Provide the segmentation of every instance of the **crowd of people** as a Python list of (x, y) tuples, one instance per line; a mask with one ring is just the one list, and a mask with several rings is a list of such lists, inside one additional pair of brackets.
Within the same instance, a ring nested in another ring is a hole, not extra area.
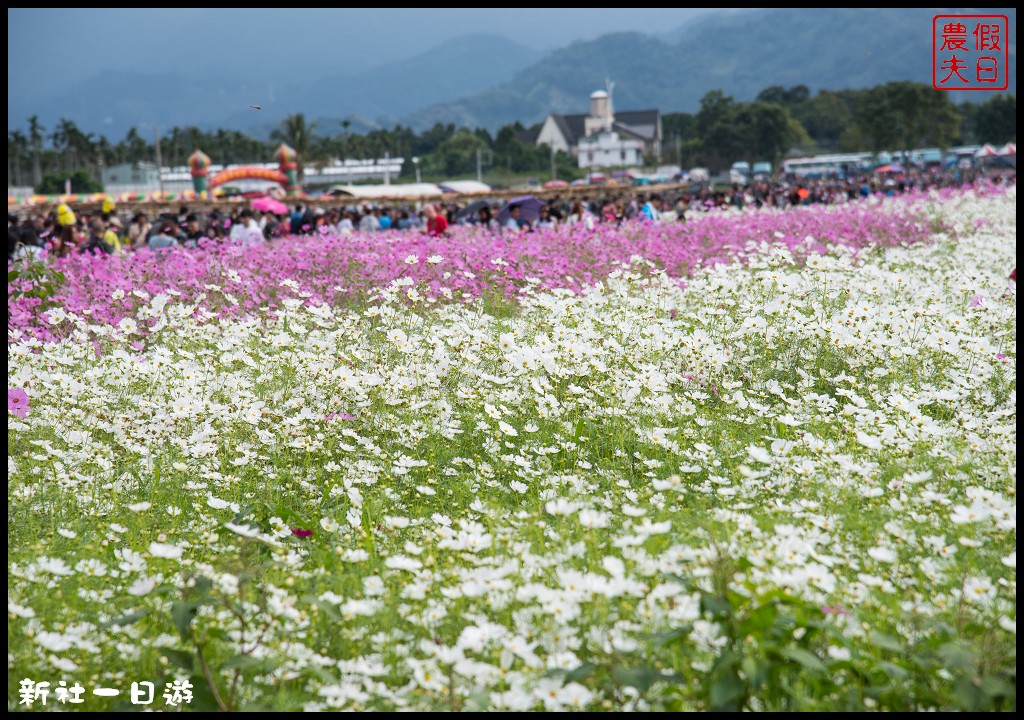
[(808, 205), (852, 202), (879, 195), (893, 196), (915, 190), (979, 183), (1015, 184), (1015, 174), (985, 175), (976, 172), (912, 170), (904, 175), (884, 177), (876, 174), (810, 179), (784, 175), (725, 188), (697, 185), (664, 192), (645, 192), (643, 188), (594, 188), (594, 197), (539, 199), (528, 214), (515, 204), (499, 212), (500, 202), (476, 201), (470, 207), (459, 201), (405, 205), (359, 203), (329, 207), (299, 202), (288, 212), (276, 214), (243, 207), (197, 213), (182, 205), (177, 213), (163, 213), (151, 218), (143, 211), (121, 217), (112, 206), (95, 213), (75, 212), (64, 203), (49, 212), (34, 212), (22, 218), (9, 212), (8, 260), (25, 255), (37, 255), (44, 249), (57, 258), (76, 252), (118, 254), (175, 247), (194, 248), (205, 242), (229, 242), (246, 247), (288, 235), (332, 234), (347, 235), (355, 232), (414, 231), (434, 236), (446, 235), (453, 226), (470, 225), (494, 232), (526, 232), (569, 225), (592, 229), (601, 224), (641, 220), (652, 222), (685, 222), (688, 215), (726, 209), (784, 208)]

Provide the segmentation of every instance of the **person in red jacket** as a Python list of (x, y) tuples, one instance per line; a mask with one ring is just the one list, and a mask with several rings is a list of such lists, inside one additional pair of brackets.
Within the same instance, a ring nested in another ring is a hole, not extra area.
[(436, 207), (431, 204), (426, 204), (423, 209), (423, 214), (427, 221), (426, 228), (427, 234), (432, 237), (436, 237), (446, 235), (449, 227), (448, 222), (445, 216), (437, 211)]

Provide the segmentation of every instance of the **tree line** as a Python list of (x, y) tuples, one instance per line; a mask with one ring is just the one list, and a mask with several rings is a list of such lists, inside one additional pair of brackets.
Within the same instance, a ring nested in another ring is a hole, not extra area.
[[(877, 151), (990, 142), (998, 145), (1016, 138), (1016, 95), (995, 95), (980, 103), (953, 104), (947, 94), (922, 83), (899, 81), (860, 90), (820, 91), (814, 96), (805, 85), (767, 87), (751, 102), (740, 102), (716, 89), (705, 94), (696, 113), (664, 113), (662, 157), (647, 156), (647, 164), (673, 163), (686, 167), (698, 165), (721, 171), (736, 160), (779, 162), (784, 155), (798, 153)], [(574, 179), (582, 174), (573, 157), (526, 141), (531, 130), (518, 121), (500, 128), (493, 136), (487, 129), (470, 129), (439, 123), (419, 134), (402, 125), (361, 134), (352, 132), (348, 119), (327, 127), (298, 113), (288, 117), (264, 141), (234, 130), (203, 131), (196, 127), (172, 127), (158, 138), (162, 165), (183, 167), (194, 150), (201, 149), (220, 165), (267, 162), (282, 141), (295, 149), (302, 165), (323, 165), (338, 159), (405, 157), (402, 178), (413, 179), (417, 169), (410, 159), (417, 156), (422, 177), (442, 178), (474, 173), (479, 158), (484, 156), (489, 170), (545, 175), (553, 168), (560, 179)], [(135, 127), (118, 142), (79, 129), (72, 120), (62, 118), (52, 130), (45, 129), (34, 115), (25, 130), (8, 130), (8, 185), (32, 185), (38, 193), (60, 192), (69, 177), (79, 191), (102, 191), (99, 181), (102, 167), (156, 160), (157, 137), (143, 137)]]

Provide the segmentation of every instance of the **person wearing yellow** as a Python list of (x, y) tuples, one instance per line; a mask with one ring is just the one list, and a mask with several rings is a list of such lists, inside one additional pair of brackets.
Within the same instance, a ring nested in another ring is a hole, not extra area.
[(122, 254), (123, 248), (119, 232), (122, 228), (120, 221), (115, 217), (108, 217), (108, 213), (104, 212), (103, 217), (106, 229), (103, 236), (103, 241), (112, 248), (113, 254), (118, 255)]
[(56, 237), (54, 242), (53, 249), (54, 254), (58, 257), (62, 257), (68, 254), (75, 245), (75, 235), (74, 230), (77, 219), (75, 214), (67, 204), (61, 203), (56, 207), (57, 222), (59, 226), (59, 232)]

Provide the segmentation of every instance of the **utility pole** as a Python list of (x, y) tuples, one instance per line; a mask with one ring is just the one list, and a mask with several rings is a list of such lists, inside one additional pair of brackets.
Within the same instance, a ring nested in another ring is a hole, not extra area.
[(155, 146), (157, 170), (158, 176), (159, 190), (161, 194), (164, 192), (164, 186), (162, 176), (162, 160), (160, 142), (159, 131), (158, 126), (154, 125)]
[(482, 182), (482, 149), (478, 147), (476, 150), (476, 158), (477, 180), (478, 182)]
[(551, 180), (557, 180), (556, 163), (556, 151), (553, 145), (550, 146), (551, 152), (550, 151), (551, 173)]
[(389, 151), (385, 150), (384, 155), (384, 185), (390, 185), (390, 176)]

